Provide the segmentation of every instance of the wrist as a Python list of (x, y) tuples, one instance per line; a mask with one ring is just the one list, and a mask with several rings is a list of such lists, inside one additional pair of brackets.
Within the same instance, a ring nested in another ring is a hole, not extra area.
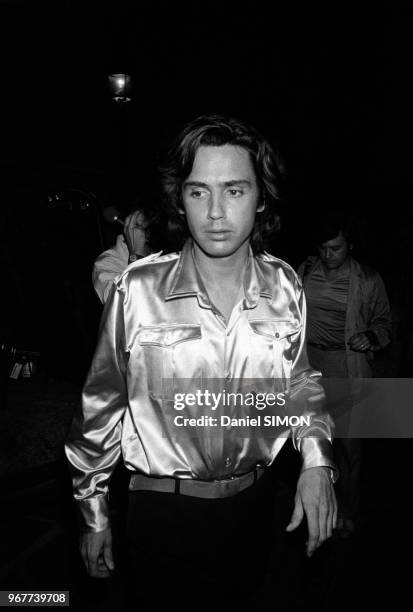
[(311, 468), (305, 469), (301, 472), (301, 475), (309, 471), (316, 470), (320, 472), (324, 472), (331, 482), (332, 483), (334, 484), (338, 479), (339, 473), (338, 475), (338, 470), (333, 468), (329, 466), (316, 466)]

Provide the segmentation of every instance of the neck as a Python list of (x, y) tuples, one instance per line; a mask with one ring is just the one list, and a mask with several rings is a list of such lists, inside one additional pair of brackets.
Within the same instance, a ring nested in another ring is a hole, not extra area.
[(324, 272), (326, 277), (329, 278), (334, 278), (339, 272), (343, 272), (347, 269), (349, 268), (349, 258), (347, 257), (343, 263), (338, 268), (330, 269), (327, 267), (322, 263)]
[(247, 241), (234, 253), (224, 257), (211, 257), (201, 250), (198, 245), (194, 242), (194, 257), (199, 270), (204, 280), (207, 282), (218, 283), (227, 282), (231, 284), (240, 284), (248, 260), (249, 248), (249, 241)]

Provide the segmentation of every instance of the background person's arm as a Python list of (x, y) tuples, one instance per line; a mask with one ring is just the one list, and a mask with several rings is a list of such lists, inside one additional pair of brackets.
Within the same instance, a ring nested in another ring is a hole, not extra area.
[(369, 339), (372, 345), (372, 350), (378, 350), (385, 347), (390, 343), (392, 336), (392, 322), (391, 311), (387, 294), (383, 280), (377, 272), (371, 280), (371, 286), (370, 319), (368, 323), (368, 328), (365, 332), (368, 337), (370, 332), (372, 335)]
[(114, 285), (114, 281), (125, 269), (128, 265), (129, 252), (123, 235), (118, 235), (115, 246), (99, 255), (95, 261), (92, 274), (92, 280), (95, 291), (102, 303), (105, 304)]

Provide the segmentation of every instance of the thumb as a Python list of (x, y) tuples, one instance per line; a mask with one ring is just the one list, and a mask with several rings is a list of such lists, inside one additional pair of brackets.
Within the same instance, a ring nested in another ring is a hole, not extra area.
[(294, 530), (299, 526), (303, 519), (304, 513), (303, 506), (300, 498), (297, 497), (295, 501), (295, 506), (291, 518), (289, 525), (286, 527), (286, 531), (290, 532)]
[(114, 570), (115, 568), (114, 559), (113, 561), (112, 547), (111, 542), (105, 542), (103, 552), (104, 560), (109, 570)]

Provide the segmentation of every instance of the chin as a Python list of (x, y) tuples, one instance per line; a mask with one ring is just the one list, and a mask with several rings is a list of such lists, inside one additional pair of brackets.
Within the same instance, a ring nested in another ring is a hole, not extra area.
[(209, 245), (200, 245), (202, 249), (208, 256), (213, 257), (225, 257), (229, 256), (233, 254), (237, 251), (237, 247), (232, 247), (232, 249), (230, 245), (223, 245), (219, 244), (217, 245), (213, 245), (207, 244)]
[(211, 257), (225, 257), (231, 255), (239, 249), (241, 245), (238, 242), (230, 239), (222, 240), (212, 240), (206, 239), (197, 240), (195, 237), (195, 241), (200, 249), (206, 254)]
[(338, 267), (340, 267), (336, 264), (328, 263), (324, 262), (324, 265), (329, 269), (334, 269)]

